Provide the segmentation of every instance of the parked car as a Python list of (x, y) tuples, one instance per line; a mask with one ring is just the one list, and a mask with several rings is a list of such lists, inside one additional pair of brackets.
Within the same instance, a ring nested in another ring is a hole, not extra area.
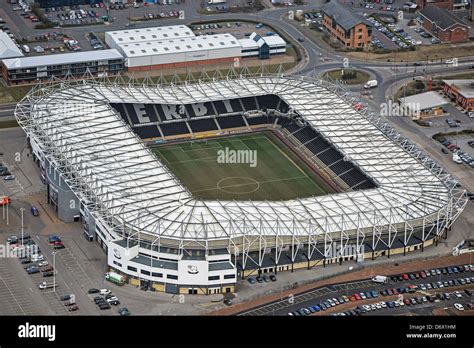
[(88, 294), (93, 294), (100, 293), (100, 290), (95, 288), (92, 288), (88, 290)]
[(75, 303), (74, 305), (68, 306), (68, 311), (73, 312), (73, 311), (77, 311), (79, 308)]
[(53, 249), (57, 250), (62, 249), (66, 248), (65, 247), (65, 246), (62, 242), (58, 242), (53, 245)]
[(53, 267), (48, 265), (46, 266), (40, 267), (40, 271), (43, 272), (48, 272), (53, 271)]
[(130, 314), (129, 310), (125, 307), (121, 308), (118, 311), (118, 313), (122, 316), (126, 316), (130, 315)]
[(60, 237), (59, 237), (55, 235), (52, 235), (48, 236), (48, 243), (52, 244), (59, 241), (59, 242), (61, 241)]
[(39, 268), (36, 266), (30, 266), (26, 268), (27, 273), (30, 274), (34, 274), (39, 273)]
[(31, 212), (33, 216), (39, 216), (39, 209), (38, 211), (37, 207), (33, 206), (31, 208)]

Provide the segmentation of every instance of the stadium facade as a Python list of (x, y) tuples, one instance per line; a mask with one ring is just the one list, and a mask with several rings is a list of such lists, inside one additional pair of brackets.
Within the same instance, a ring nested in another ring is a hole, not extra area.
[[(108, 254), (108, 267), (128, 276), (131, 284), (152, 287), (156, 290), (170, 293), (201, 294), (233, 292), (237, 279), (250, 275), (324, 266), (331, 263), (405, 253), (435, 244), (447, 233), (467, 202), (466, 193), (447, 172), (375, 115), (366, 110), (356, 111), (353, 106), (357, 102), (340, 86), (312, 78), (261, 73), (251, 76), (236, 75), (231, 69), (228, 76), (203, 74), (198, 81), (181, 81), (176, 77), (171, 83), (125, 82), (119, 79), (73, 82), (58, 81), (38, 86), (17, 105), (15, 116), (27, 135), (36, 160), (41, 167), (48, 189), (48, 202), (53, 205), (63, 221), (82, 220), (86, 237), (97, 241)], [(213, 201), (196, 199), (150, 150), (149, 144), (263, 130), (273, 131), (324, 175), (339, 193), (284, 201)]]

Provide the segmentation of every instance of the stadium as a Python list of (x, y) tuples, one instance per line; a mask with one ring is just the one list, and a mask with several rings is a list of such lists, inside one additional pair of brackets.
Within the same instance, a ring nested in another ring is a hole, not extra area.
[[(26, 133), (48, 189), (48, 200), (63, 221), (82, 221), (86, 238), (97, 241), (105, 250), (110, 268), (128, 277), (129, 283), (169, 293), (204, 294), (234, 292), (237, 281), (252, 275), (323, 267), (328, 264), (412, 252), (435, 244), (447, 234), (467, 202), (466, 193), (443, 168), (367, 109), (354, 108), (356, 102), (342, 86), (310, 77), (263, 73), (241, 75), (232, 70), (225, 76), (218, 72), (212, 76), (203, 73), (199, 79), (174, 77), (171, 81), (160, 80), (125, 81), (120, 77), (110, 80), (53, 81), (37, 86), (17, 106), (15, 116)], [(216, 151), (256, 151), (258, 161), (254, 167), (244, 163), (216, 163)]]

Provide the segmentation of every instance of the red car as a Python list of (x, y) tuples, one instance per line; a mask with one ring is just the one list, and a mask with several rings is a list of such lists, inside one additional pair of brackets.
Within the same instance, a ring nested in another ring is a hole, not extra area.
[(48, 272), (53, 271), (53, 267), (51, 266), (43, 266), (45, 267), (41, 267), (38, 269), (42, 272)]
[(76, 311), (80, 308), (78, 306), (74, 304), (75, 305), (68, 306), (68, 311), (73, 312), (71, 311)]
[(409, 278), (408, 274), (403, 274), (402, 277), (404, 280), (408, 280)]
[(354, 296), (357, 301), (361, 300), (361, 299), (360, 295), (356, 293), (355, 295), (354, 293)]
[(352, 302), (356, 301), (356, 297), (354, 296), (352, 296), (348, 299)]
[(60, 249), (66, 248), (65, 247), (65, 246), (62, 242), (58, 242), (54, 244), (53, 247), (55, 250)]

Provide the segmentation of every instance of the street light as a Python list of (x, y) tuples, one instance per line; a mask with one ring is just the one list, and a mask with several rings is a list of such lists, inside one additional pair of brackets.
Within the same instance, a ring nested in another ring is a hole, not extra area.
[(24, 208), (20, 208), (21, 216), (21, 244), (23, 247), (24, 243), (23, 237), (24, 239), (24, 234), (23, 213), (25, 209)]
[(54, 251), (52, 252), (53, 258), (53, 292), (55, 292), (56, 282), (56, 272), (55, 259), (56, 253), (59, 251)]

